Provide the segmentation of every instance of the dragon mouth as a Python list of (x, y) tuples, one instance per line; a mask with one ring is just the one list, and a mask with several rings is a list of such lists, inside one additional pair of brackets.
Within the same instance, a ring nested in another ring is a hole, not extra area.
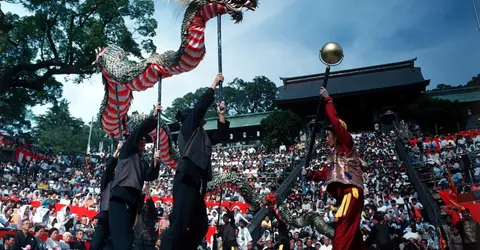
[(226, 7), (228, 13), (237, 24), (243, 20), (243, 11), (244, 7), (247, 10), (255, 11), (258, 6), (258, 0), (227, 0), (223, 1), (219, 1)]

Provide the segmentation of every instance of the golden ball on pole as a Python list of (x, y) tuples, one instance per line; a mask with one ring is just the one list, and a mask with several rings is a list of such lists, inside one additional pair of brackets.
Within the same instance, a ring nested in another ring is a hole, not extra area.
[(343, 49), (338, 43), (334, 42), (328, 42), (321, 48), (320, 53), (320, 59), (324, 64), (329, 65), (336, 65), (340, 64), (343, 59), (344, 55), (343, 53)]

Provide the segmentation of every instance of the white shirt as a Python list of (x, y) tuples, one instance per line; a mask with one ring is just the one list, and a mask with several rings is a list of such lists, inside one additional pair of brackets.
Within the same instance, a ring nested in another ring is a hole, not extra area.
[(234, 215), (235, 224), (238, 225), (240, 220), (241, 219), (247, 222), (249, 221), (240, 213), (242, 212), (239, 212), (235, 214)]
[(238, 229), (239, 231), (237, 238), (238, 248), (240, 250), (247, 250), (247, 246), (248, 242), (252, 241), (252, 238), (249, 232), (248, 228), (244, 227), (244, 228), (239, 227)]
[(331, 245), (326, 246), (328, 245), (321, 245), (320, 250), (331, 250), (333, 246), (330, 244)]
[(382, 206), (377, 208), (377, 211), (385, 213), (387, 211), (387, 207), (384, 205)]

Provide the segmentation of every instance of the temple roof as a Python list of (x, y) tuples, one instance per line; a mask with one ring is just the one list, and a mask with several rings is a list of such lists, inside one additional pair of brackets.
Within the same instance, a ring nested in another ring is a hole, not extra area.
[[(327, 89), (332, 96), (358, 92), (363, 92), (375, 90), (421, 84), (424, 88), (429, 84), (429, 80), (425, 80), (419, 67), (414, 66), (415, 59), (406, 61), (360, 68), (337, 71), (330, 73), (328, 82)], [(279, 93), (277, 101), (283, 101), (314, 98), (319, 96), (319, 90), (323, 82), (324, 74), (313, 74), (315, 75), (300, 76), (296, 77), (280, 78), (285, 85), (279, 87)]]

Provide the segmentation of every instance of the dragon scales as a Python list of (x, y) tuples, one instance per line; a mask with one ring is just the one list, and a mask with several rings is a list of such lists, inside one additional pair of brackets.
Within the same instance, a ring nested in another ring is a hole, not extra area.
[(253, 211), (263, 207), (273, 209), (277, 218), (291, 227), (296, 228), (301, 228), (312, 225), (316, 228), (316, 230), (330, 238), (333, 238), (334, 231), (332, 227), (327, 224), (319, 214), (311, 212), (302, 215), (293, 215), (285, 202), (279, 200), (272, 194), (268, 195), (265, 197), (256, 192), (249, 184), (244, 177), (231, 173), (221, 173), (215, 175), (212, 181), (208, 183), (207, 192), (212, 193), (218, 192), (224, 188), (230, 188), (240, 193), (247, 203), (251, 206)]
[[(219, 15), (229, 14), (237, 24), (243, 20), (243, 9), (255, 10), (258, 5), (258, 0), (176, 0), (186, 6), (186, 9), (181, 28), (181, 43), (177, 51), (167, 51), (161, 54), (154, 53), (146, 59), (140, 62), (129, 61), (127, 53), (117, 46), (111, 45), (104, 48), (98, 53), (96, 62), (102, 74), (102, 79), (105, 86), (105, 93), (100, 112), (101, 125), (107, 134), (119, 138), (120, 134), (126, 133), (127, 116), (133, 97), (132, 91), (143, 91), (154, 86), (160, 78), (165, 78), (191, 71), (198, 66), (205, 54), (205, 42), (204, 31), (208, 20)], [(170, 148), (169, 137), (164, 124), (160, 132), (161, 145), (159, 149), (162, 153), (162, 161), (171, 167), (176, 167), (175, 157), (170, 154)], [(123, 132), (119, 130), (117, 104), (119, 109)], [(116, 99), (116, 91), (118, 95), (118, 104)]]

